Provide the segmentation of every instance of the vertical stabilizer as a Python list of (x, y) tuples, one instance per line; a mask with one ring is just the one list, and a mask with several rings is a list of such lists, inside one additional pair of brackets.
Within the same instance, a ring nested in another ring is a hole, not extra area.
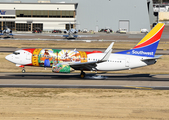
[(139, 56), (152, 57), (154, 57), (157, 48), (162, 34), (164, 27), (165, 26), (164, 23), (159, 23), (143, 38), (133, 49), (129, 50), (116, 53), (119, 54), (127, 54)]

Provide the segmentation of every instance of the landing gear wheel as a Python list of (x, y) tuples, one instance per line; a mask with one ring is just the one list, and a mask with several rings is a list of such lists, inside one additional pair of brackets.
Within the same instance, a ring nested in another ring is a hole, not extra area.
[(80, 77), (83, 79), (85, 76), (85, 72), (81, 72)]
[(26, 72), (24, 68), (22, 71), (22, 73), (25, 73)]

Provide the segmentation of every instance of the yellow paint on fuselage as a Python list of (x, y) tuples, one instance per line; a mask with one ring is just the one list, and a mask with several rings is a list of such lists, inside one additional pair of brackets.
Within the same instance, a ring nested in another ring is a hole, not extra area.
[(33, 51), (32, 58), (32, 65), (35, 66), (39, 66), (38, 58), (39, 54), (42, 49), (36, 49)]
[(81, 58), (81, 62), (87, 62), (87, 56), (86, 52), (82, 51), (79, 51)]

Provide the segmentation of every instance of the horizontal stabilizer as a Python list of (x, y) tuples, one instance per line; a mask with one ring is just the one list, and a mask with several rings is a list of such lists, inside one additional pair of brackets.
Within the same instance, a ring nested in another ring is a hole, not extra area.
[(162, 59), (160, 57), (163, 55), (157, 55), (154, 57), (149, 57), (140, 59), (143, 61), (150, 60), (158, 59)]

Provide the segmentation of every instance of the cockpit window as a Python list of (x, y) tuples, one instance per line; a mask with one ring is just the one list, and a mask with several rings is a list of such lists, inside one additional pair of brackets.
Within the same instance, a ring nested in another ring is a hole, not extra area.
[(18, 55), (21, 53), (19, 52), (13, 52), (13, 54)]

